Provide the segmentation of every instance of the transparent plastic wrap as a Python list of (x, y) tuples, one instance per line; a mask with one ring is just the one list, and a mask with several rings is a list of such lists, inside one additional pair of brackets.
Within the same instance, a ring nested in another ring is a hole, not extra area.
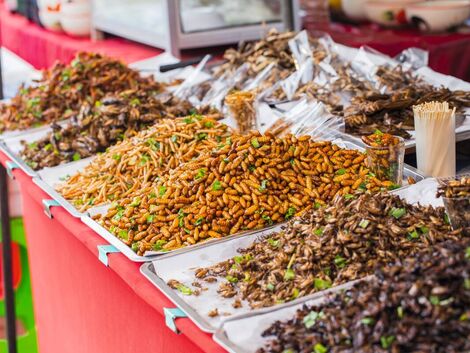
[(410, 69), (417, 70), (423, 67), (428, 66), (429, 58), (429, 52), (425, 50), (418, 48), (412, 47), (404, 50), (393, 58), (405, 67)]
[(312, 59), (313, 57), (311, 48), (307, 32), (305, 30), (300, 32), (292, 39), (288, 43), (290, 49), (295, 62), (296, 68), (299, 69), (303, 63)]
[(290, 133), (297, 135), (309, 135), (318, 140), (331, 140), (337, 137), (339, 132), (344, 130), (344, 125), (341, 119), (330, 114), (323, 103), (315, 101), (309, 101), (305, 98), (301, 100), (289, 110), (285, 112), (283, 117), (279, 118), (267, 131), (275, 135), (280, 136)]
[(207, 63), (211, 59), (211, 55), (206, 55), (199, 63), (196, 67), (191, 73), (181, 84), (173, 93), (174, 96), (181, 99), (188, 99), (192, 96), (193, 88), (197, 85), (201, 83), (200, 76), (204, 69)]
[(221, 111), (224, 103), (224, 99), (228, 92), (236, 86), (241, 84), (246, 80), (246, 76), (249, 68), (249, 64), (245, 63), (238, 68), (234, 73), (227, 72), (227, 74), (223, 75), (214, 81), (211, 88), (203, 98), (199, 104), (199, 105), (204, 106), (211, 106)]
[(309, 60), (302, 63), (299, 69), (295, 71), (285, 79), (279, 81), (259, 94), (260, 100), (261, 100), (270, 104), (278, 104), (285, 101), (291, 101), (298, 97), (298, 93), (299, 89), (313, 79), (313, 62)]
[(242, 83), (242, 90), (245, 91), (257, 90), (258, 91), (263, 89), (261, 88), (267, 85), (270, 85), (270, 82), (268, 82), (271, 76), (275, 70), (275, 63), (270, 63), (259, 73), (252, 79)]

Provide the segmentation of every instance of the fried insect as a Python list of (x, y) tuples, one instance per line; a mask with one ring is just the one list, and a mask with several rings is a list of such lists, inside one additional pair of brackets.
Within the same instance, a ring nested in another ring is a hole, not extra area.
[(196, 276), (201, 279), (208, 277), (222, 278), (221, 285), (231, 284), (233, 297), (247, 300), (252, 308), (266, 307), (285, 302), (373, 274), (376, 266), (392, 263), (399, 259), (412, 255), (432, 245), (449, 239), (457, 240), (462, 237), (460, 230), (452, 231), (446, 220), (443, 208), (438, 208), (410, 205), (395, 195), (382, 193), (377, 195), (365, 194), (357, 196), (349, 195), (338, 197), (331, 206), (309, 211), (299, 218), (291, 221), (283, 231), (269, 235), (256, 241), (248, 247), (238, 250), (239, 255), (210, 267), (196, 270)]
[(83, 104), (77, 117), (70, 123), (63, 126), (56, 124), (52, 124), (52, 132), (48, 134), (42, 139), (29, 144), (25, 143), (21, 155), (32, 169), (37, 170), (47, 167), (53, 167), (60, 164), (78, 160), (103, 152), (110, 146), (125, 138), (130, 137), (165, 118), (173, 118), (188, 115), (193, 110), (193, 106), (189, 102), (179, 100), (175, 98), (164, 102), (154, 96), (152, 92), (139, 90), (139, 91), (130, 90), (106, 97), (96, 102), (93, 106), (87, 103)]
[(145, 78), (140, 76), (138, 72), (131, 69), (121, 62), (101, 55), (81, 52), (67, 65), (57, 63), (50, 69), (44, 71), (40, 80), (33, 86), (20, 88), (18, 94), (8, 103), (0, 104), (0, 132), (7, 130), (21, 130), (78, 116), (82, 103), (87, 102), (91, 105), (103, 98), (107, 94), (130, 90), (142, 90), (151, 91), (155, 93), (162, 92), (165, 88), (164, 84), (156, 82), (151, 77)]
[(376, 279), (356, 284), (352, 289), (329, 298), (322, 304), (313, 306), (305, 305), (290, 319), (273, 323), (262, 335), (271, 338), (265, 346), (259, 349), (256, 353), (278, 353), (290, 351), (307, 352), (329, 352), (421, 352), (454, 353), (469, 352), (470, 346), (470, 242), (457, 243), (449, 241), (405, 260), (401, 259), (391, 266), (380, 269), (376, 272)]
[(162, 119), (157, 124), (133, 137), (125, 140), (110, 148), (100, 155), (81, 171), (70, 177), (62, 184), (57, 187), (58, 191), (81, 211), (100, 204), (128, 197), (134, 197), (140, 190), (153, 183), (162, 175), (178, 167), (181, 163), (189, 161), (204, 152), (216, 148), (219, 142), (230, 136), (230, 129), (225, 125), (205, 116), (197, 115), (192, 115), (185, 118), (169, 119)]
[[(330, 201), (336, 195), (344, 195), (359, 189), (375, 191), (393, 186), (391, 182), (383, 182), (372, 176), (364, 164), (365, 155), (359, 151), (343, 149), (329, 142), (315, 142), (308, 136), (297, 137), (289, 135), (280, 139), (268, 134), (251, 133), (243, 136), (235, 135), (225, 140), (214, 150), (178, 167), (168, 174), (164, 175), (153, 185), (142, 189), (139, 196), (123, 199), (112, 206), (107, 214), (98, 221), (116, 235), (126, 234), (124, 241), (140, 254), (152, 249), (162, 249), (169, 250), (197, 243), (207, 239), (218, 238), (245, 230), (258, 229), (289, 219), (297, 214)], [(126, 217), (116, 218), (117, 213)]]

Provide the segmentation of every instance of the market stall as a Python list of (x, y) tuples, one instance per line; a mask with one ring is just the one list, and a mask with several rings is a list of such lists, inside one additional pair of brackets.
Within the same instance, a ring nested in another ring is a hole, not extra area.
[[(323, 353), (338, 347), (392, 350), (417, 348), (416, 343), (429, 347), (444, 345), (455, 352), (459, 343), (467, 348), (469, 271), (468, 264), (469, 176), (456, 176), (455, 141), (470, 139), (470, 83), (431, 71), (426, 62), (410, 56), (400, 61), (365, 48), (352, 48), (334, 42), (330, 36), (271, 30), (260, 40), (225, 51), (223, 62), (210, 63), (207, 55), (197, 64), (165, 75), (132, 66), (99, 54), (79, 52), (70, 63), (59, 63), (45, 71), (35, 86), (23, 87), (17, 96), (0, 107), (0, 162), (20, 184), (31, 266), (39, 349), (46, 352), (144, 352), (151, 351), (198, 352), (292, 352), (308, 346), (316, 353)], [(396, 288), (406, 305), (391, 297), (390, 304), (396, 315), (380, 316), (379, 303), (372, 301), (367, 308), (360, 296)], [(419, 273), (406, 271), (407, 263), (443, 257), (451, 252), (459, 262), (443, 261)], [(317, 330), (316, 323), (325, 321), (328, 310), (348, 334), (335, 329)], [(429, 310), (453, 328), (455, 340), (448, 340), (438, 321), (426, 321)], [(364, 326), (358, 328), (334, 306), (353, 308)], [(406, 152), (416, 148), (418, 168), (403, 163)], [(398, 319), (420, 314), (422, 321), (402, 320), (411, 328), (407, 337)], [(417, 308), (410, 289), (421, 295), (428, 311)], [(418, 325), (431, 325), (434, 335), (423, 335)], [(326, 293), (337, 293), (346, 288), (345, 296), (326, 299)], [(422, 279), (429, 279), (429, 288), (415, 285)], [(440, 282), (451, 272), (452, 284)], [(289, 337), (291, 325), (300, 337)], [(394, 278), (399, 272), (404, 284)], [(333, 342), (324, 337), (335, 334)], [(290, 320), (296, 314), (301, 322)]]

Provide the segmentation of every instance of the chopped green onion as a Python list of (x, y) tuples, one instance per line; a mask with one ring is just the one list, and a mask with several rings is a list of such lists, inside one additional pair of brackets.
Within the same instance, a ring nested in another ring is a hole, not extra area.
[(289, 268), (290, 269), (287, 269), (284, 275), (284, 279), (287, 280), (291, 280), (295, 278), (295, 274), (294, 270), (293, 270)]
[(303, 323), (307, 329), (313, 327), (318, 319), (324, 319), (325, 317), (323, 311), (318, 312), (314, 311), (311, 311), (310, 313), (306, 315), (303, 319)]
[(260, 146), (260, 145), (257, 138), (252, 138), (251, 141), (251, 145), (255, 148), (259, 148)]
[(418, 239), (420, 237), (419, 233), (415, 230), (412, 232), (408, 233), (409, 240), (410, 239)]
[(164, 245), (168, 242), (165, 240), (159, 239), (161, 240), (157, 240), (153, 246), (153, 250), (158, 251), (163, 249), (163, 245)]
[(220, 181), (217, 180), (216, 179), (212, 185), (212, 190), (214, 191), (218, 191), (222, 189), (222, 186)]
[(268, 240), (267, 238), (267, 242), (270, 243), (268, 244), (274, 247), (278, 247), (279, 245), (279, 240), (274, 240), (273, 238), (269, 238)]
[(347, 260), (343, 257), (339, 255), (337, 255), (334, 260), (335, 265), (339, 268), (344, 268), (346, 265)]
[(320, 343), (316, 343), (313, 348), (314, 353), (326, 353), (328, 352), (328, 348), (326, 347)]
[(314, 285), (315, 289), (320, 290), (324, 290), (329, 288), (333, 285), (332, 284), (330, 281), (317, 278), (315, 278), (314, 283)]
[(272, 219), (267, 215), (263, 214), (261, 217), (262, 219), (266, 221), (268, 225), (272, 225), (273, 223)]
[(228, 275), (225, 277), (230, 283), (234, 283), (238, 282), (238, 278), (234, 277), (230, 275)]
[(376, 321), (372, 318), (368, 317), (363, 317), (365, 318), (361, 319), (361, 323), (362, 323), (369, 326), (373, 325), (375, 322)]
[(381, 345), (383, 349), (387, 349), (391, 346), (395, 339), (395, 336), (391, 335), (393, 336), (382, 336), (380, 339)]
[(268, 180), (264, 179), (266, 180), (264, 180), (261, 182), (261, 186), (257, 189), (261, 192), (265, 191), (266, 189), (266, 185), (267, 187)]
[(191, 289), (190, 288), (185, 286), (181, 284), (177, 287), (177, 290), (183, 294), (184, 295), (191, 295), (193, 293)]
[(397, 219), (401, 218), (402, 216), (406, 214), (406, 212), (405, 208), (394, 208), (396, 207), (392, 208), (389, 214), (390, 215)]
[(130, 105), (135, 107), (136, 106), (141, 104), (140, 100), (137, 98), (135, 98), (130, 101)]
[(141, 198), (139, 197), (134, 197), (133, 202), (129, 205), (132, 207), (137, 207), (139, 206), (141, 202)]
[(289, 207), (285, 215), (285, 219), (287, 220), (291, 218), (295, 215), (296, 211), (296, 208), (292, 207)]
[(128, 232), (125, 230), (120, 230), (118, 234), (118, 237), (124, 240), (128, 240)]
[(204, 177), (205, 176), (206, 170), (204, 169), (199, 169), (196, 174), (195, 179), (198, 180)]
[(360, 227), (364, 229), (367, 228), (368, 224), (369, 226), (370, 221), (365, 219), (363, 219), (359, 224)]
[(402, 307), (400, 306), (398, 307), (397, 308), (397, 315), (399, 319), (402, 319), (404, 316), (404, 311)]
[(200, 133), (198, 134), (197, 135), (197, 140), (205, 140), (207, 137), (208, 136), (207, 133)]

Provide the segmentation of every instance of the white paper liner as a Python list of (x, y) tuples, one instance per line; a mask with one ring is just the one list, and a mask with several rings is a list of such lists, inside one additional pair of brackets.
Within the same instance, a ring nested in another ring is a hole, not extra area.
[[(326, 301), (326, 294), (339, 292), (350, 288), (359, 281), (353, 281), (348, 283), (338, 286), (319, 295), (310, 297), (306, 297), (296, 302), (281, 305), (274, 308), (267, 308), (252, 314), (248, 315), (234, 317), (223, 322), (220, 327), (213, 336), (214, 340), (230, 352), (235, 353), (251, 353), (264, 346), (272, 337), (262, 337), (262, 333), (278, 320), (284, 321), (290, 319), (295, 315), (296, 311), (300, 309), (306, 304), (310, 306), (316, 305), (320, 305)], [(362, 280), (367, 280), (373, 277), (370, 276)]]

